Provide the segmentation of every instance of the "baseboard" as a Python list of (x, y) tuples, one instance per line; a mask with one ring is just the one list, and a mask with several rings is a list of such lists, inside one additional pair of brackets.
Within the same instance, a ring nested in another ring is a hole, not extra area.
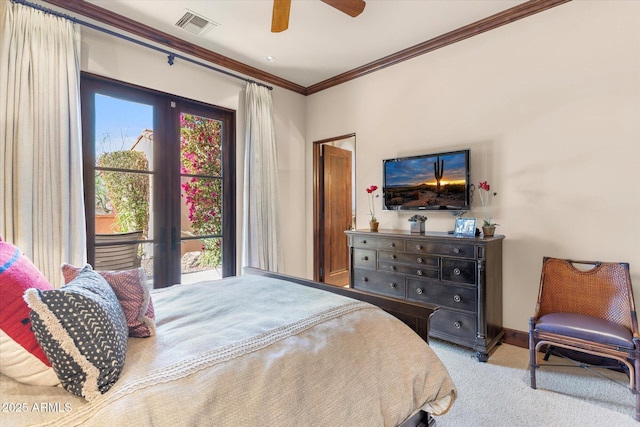
[(526, 332), (504, 328), (504, 333), (503, 340), (504, 338), (504, 343), (528, 349), (529, 345), (529, 336), (528, 332)]

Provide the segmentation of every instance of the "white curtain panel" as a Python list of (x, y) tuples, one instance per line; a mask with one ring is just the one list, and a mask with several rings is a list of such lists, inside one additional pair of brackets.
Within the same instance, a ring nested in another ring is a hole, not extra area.
[(27, 255), (55, 287), (62, 285), (60, 266), (64, 262), (82, 266), (86, 259), (86, 240), (83, 192), (80, 107), (79, 31), (76, 25), (65, 19), (52, 16), (26, 6), (5, 2), (0, 24), (0, 161), (2, 165), (0, 195), (0, 234), (4, 240), (13, 243)]
[(245, 142), (244, 208), (243, 222), (244, 227), (243, 266), (250, 266), (272, 271), (280, 272), (283, 270), (282, 253), (279, 236), (279, 203), (278, 176), (272, 99), (270, 89), (249, 82), (246, 87), (245, 112), (246, 129)]

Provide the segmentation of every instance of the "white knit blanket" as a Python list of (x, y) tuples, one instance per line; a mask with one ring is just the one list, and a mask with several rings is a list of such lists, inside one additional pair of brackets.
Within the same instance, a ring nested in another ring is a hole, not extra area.
[(284, 281), (256, 276), (245, 276), (191, 285), (177, 286), (152, 292), (156, 315), (156, 336), (149, 338), (130, 338), (124, 371), (115, 386), (91, 405), (60, 388), (26, 386), (0, 375), (1, 403), (20, 405), (25, 411), (0, 411), (0, 426), (46, 425), (57, 426), (91, 425), (174, 426), (388, 426), (397, 425), (421, 408), (436, 414), (445, 412), (455, 399), (455, 389), (445, 368), (427, 344), (401, 322), (381, 310), (368, 304)]

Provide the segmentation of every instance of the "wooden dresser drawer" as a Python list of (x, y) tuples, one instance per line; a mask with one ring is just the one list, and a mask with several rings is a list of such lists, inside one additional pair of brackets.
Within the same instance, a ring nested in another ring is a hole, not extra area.
[(439, 257), (422, 254), (400, 252), (378, 251), (379, 261), (385, 261), (401, 263), (412, 264), (417, 267), (438, 268), (439, 266)]
[(402, 299), (405, 297), (405, 286), (404, 279), (402, 276), (355, 268), (353, 275), (353, 287), (362, 290), (391, 296)]
[(376, 251), (367, 249), (354, 249), (353, 254), (353, 265), (357, 268), (361, 268), (376, 269)]
[(392, 238), (385, 238), (365, 236), (355, 236), (353, 240), (353, 246), (357, 248), (385, 249), (392, 250), (404, 251), (404, 240), (400, 239)]
[(431, 317), (431, 322), (430, 322), (432, 334), (435, 336), (439, 336), (442, 334), (460, 338), (466, 340), (476, 340), (477, 320), (476, 316), (448, 310), (441, 308)]
[(477, 266), (476, 261), (466, 261), (453, 258), (442, 258), (442, 269), (441, 280), (446, 281), (474, 285), (476, 284)]
[(470, 243), (454, 242), (449, 243), (431, 242), (420, 240), (407, 240), (406, 245), (406, 251), (409, 252), (426, 253), (435, 255), (454, 256), (456, 257), (476, 259), (475, 249), (475, 245)]
[(414, 301), (435, 304), (442, 307), (452, 308), (477, 313), (477, 300), (475, 288), (468, 288), (451, 285), (445, 285), (435, 281), (428, 281), (409, 279), (407, 281), (407, 298)]
[(439, 270), (432, 268), (400, 264), (396, 263), (379, 261), (378, 266), (378, 270), (382, 272), (395, 273), (410, 275), (420, 277), (435, 279), (439, 279)]
[(502, 241), (505, 236), (460, 238), (443, 232), (412, 233), (408, 230), (379, 230), (375, 232), (363, 230), (346, 230), (350, 251), (350, 286), (363, 291), (395, 297), (409, 304), (421, 304), (435, 305), (441, 308), (431, 317), (430, 326), (431, 336), (474, 349), (478, 361), (487, 361), (489, 353), (500, 341), (504, 333), (502, 329)]

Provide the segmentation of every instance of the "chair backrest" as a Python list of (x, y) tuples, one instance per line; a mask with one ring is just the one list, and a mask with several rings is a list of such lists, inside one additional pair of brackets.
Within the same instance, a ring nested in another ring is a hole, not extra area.
[[(94, 269), (99, 271), (116, 270), (125, 270), (140, 267), (141, 261), (138, 255), (139, 243), (135, 242), (142, 238), (143, 231), (136, 231), (132, 232), (109, 234), (96, 234), (95, 239), (96, 244), (95, 253), (95, 262)], [(99, 245), (105, 243), (115, 243), (108, 245)]]
[[(559, 312), (580, 314), (592, 316), (608, 320), (634, 330), (632, 313), (636, 313), (628, 263), (581, 261), (544, 257), (538, 300), (535, 317), (539, 317), (545, 314)], [(592, 266), (588, 269), (577, 269), (576, 264)]]

